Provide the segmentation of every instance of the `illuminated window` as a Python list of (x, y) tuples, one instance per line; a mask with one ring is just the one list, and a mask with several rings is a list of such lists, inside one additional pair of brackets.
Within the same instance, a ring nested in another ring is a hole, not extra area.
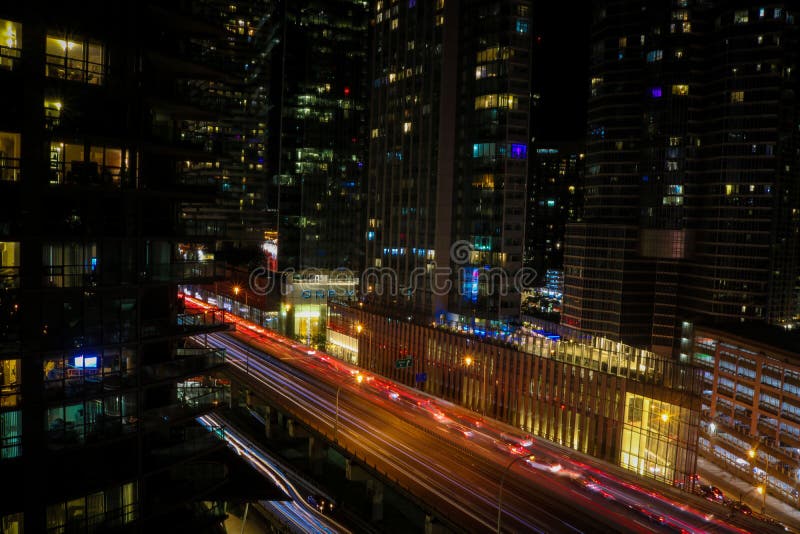
[(689, 86), (685, 84), (678, 84), (672, 86), (672, 94), (679, 96), (687, 96), (689, 93)]
[(522, 34), (527, 34), (529, 29), (529, 24), (527, 20), (518, 19), (516, 22), (516, 32)]
[(748, 10), (737, 10), (734, 14), (734, 24), (744, 24), (749, 22), (749, 15)]
[(18, 181), (20, 176), (20, 134), (16, 133), (0, 132), (0, 181)]
[(391, 29), (394, 30), (398, 28), (398, 25), (399, 23), (397, 18), (391, 20)]
[(677, 10), (672, 12), (672, 20), (681, 21), (687, 21), (689, 17), (689, 14), (687, 10)]
[(18, 457), (21, 453), (22, 430), (21, 419), (21, 411), (7, 411), (5, 412), (0, 412), (0, 458), (4, 459)]
[(381, 134), (381, 132), (379, 128), (373, 128), (371, 132), (371, 138), (374, 138), (372, 139), (379, 137)]
[(53, 128), (58, 126), (60, 122), (62, 107), (62, 103), (60, 100), (50, 99), (45, 99), (44, 103), (45, 119), (45, 123), (48, 128)]
[(744, 102), (744, 91), (733, 91), (732, 90), (730, 99), (731, 103), (740, 103)]
[(682, 59), (684, 56), (684, 51), (681, 49), (676, 49), (674, 52), (674, 57), (677, 59)]
[(104, 47), (99, 44), (86, 40), (47, 35), (46, 40), (46, 76), (97, 85), (104, 83), (105, 67)]
[(436, 18), (436, 25), (439, 26), (444, 24), (444, 15), (437, 15)]
[(620, 49), (623, 49), (627, 47), (627, 37), (620, 37), (618, 40), (618, 44)]
[(514, 55), (512, 50), (508, 47), (495, 46), (481, 51), (477, 53), (476, 62), (478, 63), (482, 63), (499, 60), (504, 60)]
[(0, 68), (10, 69), (14, 69), (15, 61), (19, 59), (21, 55), (21, 24), (3, 19), (0, 19)]
[(669, 146), (676, 147), (676, 146), (680, 146), (681, 142), (681, 137), (679, 136), (673, 136), (669, 138)]
[(491, 94), (487, 95), (482, 95), (475, 98), (475, 103), (474, 108), (477, 109), (504, 108), (513, 109), (518, 109), (518, 98), (513, 95), (503, 94)]
[(728, 196), (732, 195), (734, 191), (734, 185), (730, 184), (726, 184), (725, 187), (725, 194)]
[(662, 88), (660, 87), (652, 87), (650, 90), (650, 94), (652, 98), (661, 98), (662, 96)]
[(682, 32), (685, 33), (690, 33), (691, 31), (691, 22), (686, 21), (688, 22), (682, 22)]
[(663, 50), (658, 49), (660, 50), (653, 50), (647, 53), (647, 62), (651, 63), (662, 60), (663, 58)]
[(403, 132), (406, 133), (410, 133), (412, 130), (412, 123), (410, 122), (404, 122), (403, 125)]

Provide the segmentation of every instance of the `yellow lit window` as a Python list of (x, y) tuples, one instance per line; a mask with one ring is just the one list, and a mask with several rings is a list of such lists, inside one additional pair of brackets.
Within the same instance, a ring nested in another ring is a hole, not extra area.
[(734, 186), (731, 184), (726, 184), (725, 189), (725, 194), (728, 196), (732, 195), (734, 191)]
[(444, 15), (437, 15), (436, 18), (436, 25), (439, 26), (444, 24)]
[(103, 83), (105, 71), (105, 54), (103, 45), (83, 39), (75, 39), (52, 35), (46, 35), (46, 68), (45, 72), (47, 76), (85, 83), (98, 85)]
[(672, 86), (672, 94), (679, 96), (687, 96), (689, 93), (689, 86), (685, 84), (677, 84)]
[(403, 132), (406, 133), (410, 133), (412, 130), (412, 123), (410, 122), (404, 122), (403, 125)]
[(731, 103), (742, 103), (744, 100), (744, 91), (735, 91), (731, 92), (731, 97), (730, 99)]
[(21, 24), (7, 20), (0, 19), (0, 68), (13, 69), (16, 60), (20, 58), (21, 54)]
[(505, 108), (512, 109), (517, 109), (518, 105), (518, 100), (515, 96), (506, 94), (490, 94), (488, 95), (482, 95), (475, 98), (475, 109)]
[(18, 181), (20, 170), (20, 133), (0, 132), (0, 181)]
[(398, 19), (394, 18), (396, 19), (392, 19), (391, 24), (391, 29), (394, 30), (398, 28)]

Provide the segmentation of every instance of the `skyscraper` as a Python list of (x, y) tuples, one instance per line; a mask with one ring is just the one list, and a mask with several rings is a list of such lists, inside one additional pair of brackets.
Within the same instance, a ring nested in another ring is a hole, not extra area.
[(187, 314), (177, 294), (177, 282), (209, 282), (219, 274), (213, 261), (185, 261), (181, 252), (190, 243), (213, 241), (222, 237), (218, 227), (181, 216), (181, 202), (212, 203), (216, 184), (199, 183), (189, 161), (213, 161), (225, 151), (200, 134), (199, 117), (214, 117), (219, 110), (190, 97), (195, 89), (208, 92), (215, 81), (227, 81), (210, 59), (230, 34), (195, 3), (183, 10), (142, 2), (85, 2), (69, 4), (7, 3), (0, 8), (0, 91), (3, 95), (0, 118), (0, 464), (4, 487), (0, 516), (4, 527), (33, 532), (96, 531), (157, 523), (160, 528), (193, 529), (191, 500), (227, 479), (224, 466), (209, 462), (194, 470), (192, 462), (223, 445), (192, 423), (195, 416), (211, 409), (222, 397), (200, 378), (223, 365), (225, 353), (193, 343), (190, 336), (224, 328), (221, 313)]
[(439, 318), (451, 312), (450, 320), (505, 319), (519, 314), (519, 295), (512, 283), (502, 290), (503, 280), (492, 276), (501, 271), (511, 281), (522, 266), (526, 178), (528, 160), (531, 66), (530, 2), (438, 0), (434, 2), (374, 2), (371, 82), (369, 171), (367, 197), (366, 266), (376, 274), (367, 290), (385, 302)]
[(765, 321), (783, 326), (791, 322), (795, 312), (797, 265), (797, 214), (792, 208), (798, 201), (797, 129), (790, 118), (797, 114), (797, 26), (790, 6), (750, 7), (746, 2), (681, 0), (670, 6), (653, 6), (624, 0), (600, 2), (595, 11), (590, 79), (584, 222), (568, 226), (565, 259), (565, 324), (668, 354), (676, 348), (680, 322)]
[(270, 209), (277, 211), (278, 249), (278, 268), (283, 269), (358, 269), (362, 266), (363, 248), (355, 236), (363, 233), (362, 191), (367, 139), (367, 105), (368, 3), (360, 0), (285, 0), (277, 3), (276, 13), (271, 23), (275, 28), (276, 45), (271, 56), (271, 67), (268, 167), (272, 181)]

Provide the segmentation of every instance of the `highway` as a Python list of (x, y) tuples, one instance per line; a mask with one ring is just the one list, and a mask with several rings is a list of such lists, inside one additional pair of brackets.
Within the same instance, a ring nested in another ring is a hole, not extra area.
[(197, 341), (226, 349), (230, 366), (248, 375), (263, 396), (332, 440), (336, 431), (336, 443), (420, 499), (466, 532), (496, 531), (500, 482), (510, 462), (516, 459), (503, 483), (502, 531), (519, 532), (767, 532), (767, 525), (752, 525), (753, 518), (738, 517), (734, 520), (744, 528), (731, 525), (712, 504), (682, 493), (679, 500), (640, 486), (634, 474), (626, 475), (542, 440), (528, 438), (493, 420), (485, 420), (466, 410), (368, 373), (278, 335), (237, 319), (237, 333), (200, 336)]
[(302, 480), (292, 480), (284, 471), (288, 471), (276, 460), (217, 415), (211, 414), (198, 417), (198, 422), (206, 428), (215, 431), (224, 428), (223, 438), (231, 449), (241, 456), (257, 471), (272, 482), (290, 498), (285, 501), (259, 501), (261, 505), (276, 516), (282, 518), (283, 523), (293, 532), (300, 534), (309, 532), (334, 533), (350, 533), (348, 529), (341, 525), (308, 502), (307, 497), (311, 495), (318, 495), (321, 491)]

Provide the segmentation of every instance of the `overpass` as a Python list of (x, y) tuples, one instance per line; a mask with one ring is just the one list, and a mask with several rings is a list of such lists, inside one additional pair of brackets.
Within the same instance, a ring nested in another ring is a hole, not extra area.
[(722, 521), (728, 510), (667, 487), (659, 495), (626, 472), (540, 440), (529, 443), (512, 428), (379, 377), (364, 374), (356, 368), (242, 321), (236, 334), (214, 334), (200, 341), (226, 349), (232, 374), (270, 402), (270, 411), (265, 413), (266, 428), (275, 423), (274, 411), (280, 411), (309, 434), (309, 449), (319, 453), (333, 447), (348, 458), (350, 469), (372, 478), (376, 505), (380, 504), (381, 484), (388, 484), (414, 497), (428, 511), (431, 518), (440, 518), (448, 530), (496, 531), (501, 485), (503, 489), (501, 519), (503, 529), (534, 532), (615, 531), (647, 532), (654, 531), (717, 532), (768, 531), (769, 527), (742, 516)]

